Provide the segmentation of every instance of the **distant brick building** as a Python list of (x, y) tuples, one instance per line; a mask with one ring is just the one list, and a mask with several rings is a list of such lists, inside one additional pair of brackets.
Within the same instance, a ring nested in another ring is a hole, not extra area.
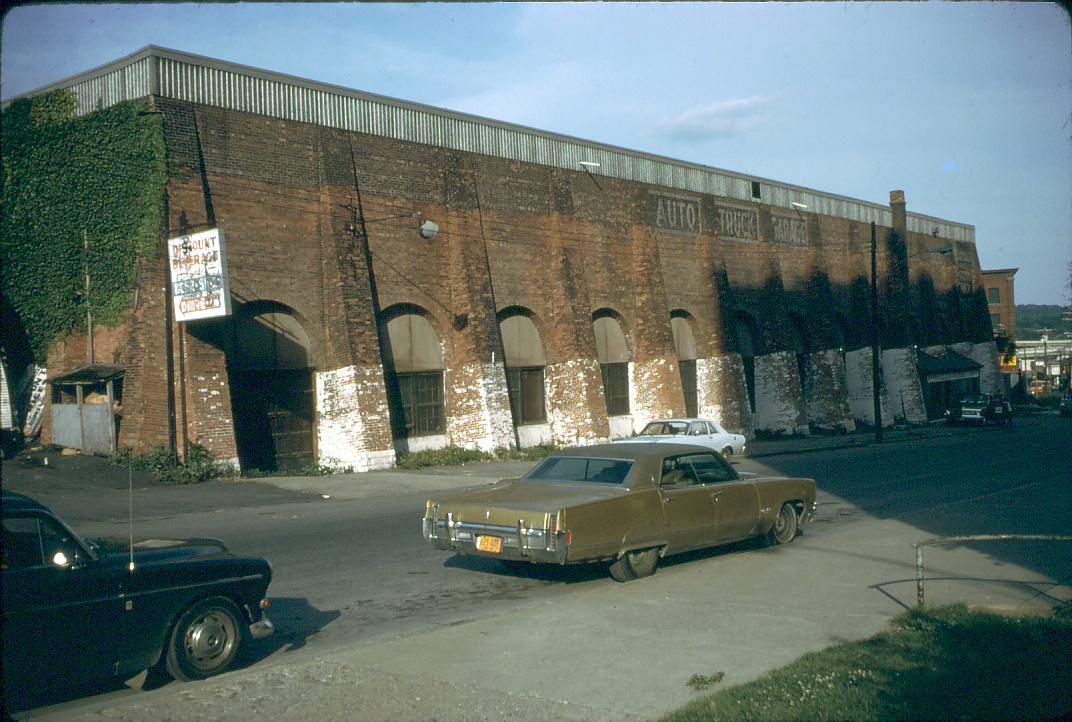
[[(792, 434), (872, 422), (870, 279), (872, 221), (877, 225), (882, 423), (933, 417), (931, 386), (953, 383), (995, 388), (1000, 380), (971, 226), (906, 212), (904, 193), (894, 191), (887, 206), (151, 47), (56, 86), (74, 90), (85, 113), (129, 98), (148, 97), (162, 115), (173, 176), (167, 190), (169, 235), (216, 225), (225, 232), (233, 313), (228, 319), (174, 324), (167, 311), (165, 262), (141, 268), (142, 297), (126, 327), (96, 332), (97, 355), (126, 367), (120, 445), (142, 448), (164, 443), (198, 442), (220, 459), (258, 467), (315, 462), (367, 469), (391, 465), (397, 453), (450, 445), (486, 449), (539, 444), (585, 444), (633, 433), (651, 418), (690, 412), (747, 433)], [(49, 354), (49, 373), (71, 369), (84, 361), (84, 339), (72, 336)]]
[(1004, 329), (1012, 339), (1016, 339), (1015, 273), (1019, 270), (1015, 268), (1006, 269), (982, 270), (981, 277), (986, 296), (991, 323), (994, 330)]

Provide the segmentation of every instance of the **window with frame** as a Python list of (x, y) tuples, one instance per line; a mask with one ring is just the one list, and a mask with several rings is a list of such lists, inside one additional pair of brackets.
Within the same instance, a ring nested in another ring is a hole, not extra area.
[(546, 423), (544, 388), (544, 368), (538, 368), (527, 368), (507, 369), (508, 393), (515, 422), (520, 425), (525, 424)]
[[(18, 516), (3, 518), (3, 532), (2, 565), (4, 570), (18, 570), (46, 566), (50, 564), (65, 565), (74, 561), (77, 553), (77, 547), (67, 532), (50, 520), (32, 516)], [(62, 561), (55, 559), (62, 552)]]
[(608, 415), (624, 415), (630, 413), (629, 396), (628, 363), (610, 363), (601, 365), (601, 370)]
[(443, 371), (415, 373), (400, 373), (395, 375), (401, 415), (399, 428), (395, 430), (406, 437), (423, 436), (441, 434), (445, 432), (445, 417), (443, 399)]
[(731, 481), (737, 479), (736, 474), (728, 464), (717, 454), (706, 452), (702, 453), (683, 455), (665, 458), (663, 462), (661, 486), (695, 485)]
[(988, 304), (1000, 304), (1001, 300), (1000, 289), (996, 287), (991, 287), (986, 290)]

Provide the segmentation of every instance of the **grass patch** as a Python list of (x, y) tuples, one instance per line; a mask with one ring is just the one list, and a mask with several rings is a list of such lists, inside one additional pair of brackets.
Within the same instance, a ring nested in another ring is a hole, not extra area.
[(700, 698), (663, 718), (663, 722), (694, 722), (714, 720), (775, 720), (1052, 719), (1072, 711), (1072, 620), (1066, 612), (1050, 618), (1005, 616), (954, 606), (910, 611), (894, 620), (889, 629), (867, 640), (838, 644), (822, 651), (807, 654), (796, 661), (757, 680)]
[(403, 469), (415, 469), (432, 466), (450, 466), (489, 461), (533, 461), (542, 459), (555, 450), (551, 446), (537, 446), (523, 449), (499, 449), (492, 453), (471, 449), (452, 447), (400, 454), (396, 462), (396, 467)]

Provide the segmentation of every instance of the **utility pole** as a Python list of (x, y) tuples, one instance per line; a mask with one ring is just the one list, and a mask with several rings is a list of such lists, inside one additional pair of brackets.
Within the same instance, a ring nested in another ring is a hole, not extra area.
[(880, 344), (878, 314), (877, 256), (876, 224), (873, 220), (870, 225), (871, 235), (871, 332), (873, 402), (876, 444), (882, 442), (883, 432), (880, 391), (880, 381), (879, 348)]

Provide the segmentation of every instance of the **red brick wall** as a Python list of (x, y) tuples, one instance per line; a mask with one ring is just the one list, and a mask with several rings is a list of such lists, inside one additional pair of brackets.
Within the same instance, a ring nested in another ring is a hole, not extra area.
[[(610, 308), (622, 315), (633, 355), (636, 398), (644, 414), (684, 413), (684, 404), (670, 327), (670, 311), (685, 310), (694, 318), (697, 347), (710, 368), (735, 370), (707, 378), (706, 398), (725, 412), (725, 424), (746, 430), (751, 426), (730, 319), (736, 311), (751, 314), (763, 339), (761, 354), (792, 351), (790, 313), (803, 317), (813, 350), (862, 345), (869, 328), (868, 308), (860, 302), (869, 267), (869, 228), (864, 223), (774, 209), (764, 204), (675, 192), (659, 187), (160, 99), (173, 177), (169, 187), (169, 229), (217, 223), (226, 236), (231, 291), (237, 303), (266, 299), (284, 305), (299, 319), (309, 339), (311, 362), (319, 372), (354, 367), (363, 374), (382, 363), (372, 293), (374, 282), (380, 310), (406, 303), (421, 307), (441, 335), (447, 372), (446, 413), (474, 420), (454, 425), (455, 443), (477, 444), (502, 412), (504, 375), (496, 312), (514, 305), (530, 309), (546, 349), (549, 423), (557, 440), (590, 440), (607, 436), (607, 421), (591, 323), (593, 310)], [(169, 407), (162, 262), (154, 261), (143, 268), (141, 301), (129, 325), (98, 346), (128, 366), (127, 407), (121, 443), (141, 447), (167, 442)], [(236, 455), (224, 353), (211, 339), (188, 329), (174, 332), (173, 365), (178, 375), (180, 350), (185, 394), (174, 401), (182, 435), (227, 459)], [(930, 302), (956, 327), (956, 275), (928, 258), (933, 300), (917, 294), (899, 303)], [(719, 213), (727, 207), (741, 214), (754, 239), (723, 237)], [(810, 409), (845, 409), (844, 389), (816, 388)], [(50, 372), (72, 366), (81, 351), (74, 337), (50, 356)], [(896, 281), (887, 228), (881, 228), (880, 278)], [(370, 449), (391, 449), (390, 429), (381, 424), (362, 430)], [(359, 399), (372, 415), (384, 405), (383, 387), (372, 383)], [(353, 219), (363, 214), (375, 277), (370, 279), (363, 244)], [(909, 253), (942, 240), (902, 233)], [(439, 236), (425, 241), (416, 231), (424, 218), (439, 224)], [(682, 214), (670, 221), (657, 215), (662, 197)], [(847, 318), (849, 338), (841, 339), (834, 312)], [(685, 207), (698, 223), (687, 228)], [(477, 414), (473, 405), (498, 405)], [(911, 315), (902, 307), (891, 318)]]

